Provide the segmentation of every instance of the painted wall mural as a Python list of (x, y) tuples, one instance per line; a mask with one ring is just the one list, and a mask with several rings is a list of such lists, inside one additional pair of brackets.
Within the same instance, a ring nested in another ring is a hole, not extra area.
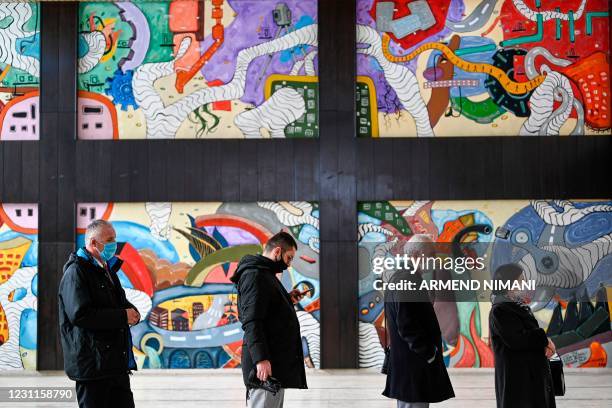
[(293, 288), (314, 289), (296, 307), (301, 330), (306, 366), (320, 367), (319, 298), (319, 223), (318, 204), (309, 202), (259, 202), (254, 203), (81, 203), (77, 207), (78, 245), (83, 247), (84, 229), (91, 220), (101, 218), (111, 221), (117, 233), (118, 256), (124, 260), (119, 276), (128, 298), (139, 310), (144, 320), (132, 327), (132, 336), (138, 368), (232, 368), (240, 365), (243, 334), (237, 311), (235, 286), (229, 281), (242, 255), (262, 252), (262, 244), (273, 234), (283, 229), (291, 233), (299, 241), (299, 248), (291, 269), (281, 277), (283, 284), (289, 290)]
[(78, 130), (80, 139), (175, 138), (217, 138), (318, 137), (317, 18), (317, 0), (174, 0), (170, 1), (82, 2), (79, 7)]
[(16, 3), (0, 2), (0, 140), (39, 140), (39, 110), (40, 26), (39, 3)]
[(0, 371), (5, 370), (25, 369), (36, 370), (37, 336), (37, 284), (38, 262), (38, 209), (37, 204), (6, 204), (0, 204)]
[[(501, 201), (404, 201), (359, 203), (359, 348), (360, 367), (381, 367), (384, 358), (383, 345), (385, 337), (382, 293), (372, 290), (372, 282), (379, 277), (372, 272), (372, 257), (377, 256), (391, 256), (404, 253), (404, 244), (414, 234), (431, 234), (436, 242), (452, 242), (455, 238), (464, 243), (478, 243), (479, 256), (486, 255), (488, 270), (495, 270), (499, 265), (511, 262), (519, 263), (525, 272), (526, 278), (536, 280), (537, 291), (531, 306), (540, 325), (553, 340), (566, 366), (573, 367), (612, 367), (611, 297), (612, 293), (612, 201), (544, 201), (505, 200)], [(493, 356), (489, 345), (488, 320), (491, 302), (473, 301), (433, 303), (442, 329), (446, 365), (452, 367), (493, 367)]]
[(610, 85), (609, 2), (604, 0), (389, 0), (357, 0), (357, 136), (374, 137), (408, 136), (555, 135), (611, 134)]

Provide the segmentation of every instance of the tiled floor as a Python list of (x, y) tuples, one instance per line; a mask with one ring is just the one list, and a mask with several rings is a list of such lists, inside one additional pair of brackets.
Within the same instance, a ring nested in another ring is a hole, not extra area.
[[(245, 394), (240, 371), (236, 370), (167, 370), (161, 371), (147, 370), (133, 374), (132, 385), (137, 407), (156, 408), (208, 407), (215, 408), (233, 408), (244, 407)], [(373, 370), (321, 370), (307, 372), (309, 390), (287, 390), (284, 407), (315, 408), (376, 408), (381, 407), (390, 408), (395, 406), (393, 402), (380, 395), (384, 385), (385, 377)], [(612, 369), (566, 369), (567, 395), (557, 400), (557, 408), (612, 408)], [(450, 369), (450, 373), (457, 398), (431, 407), (495, 408), (493, 371), (489, 369)], [(60, 372), (34, 373), (0, 372), (0, 386), (69, 386), (73, 383)], [(73, 407), (77, 404), (45, 403), (24, 403), (0, 403), (0, 407), (28, 408), (33, 407)]]

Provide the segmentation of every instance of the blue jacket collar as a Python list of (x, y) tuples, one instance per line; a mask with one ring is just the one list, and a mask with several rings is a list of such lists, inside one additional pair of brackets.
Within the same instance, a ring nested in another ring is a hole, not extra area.
[[(97, 260), (89, 253), (85, 247), (82, 247), (77, 250), (76, 256), (77, 254), (77, 257), (81, 258), (97, 266), (99, 266), (99, 264)], [(121, 265), (119, 258), (115, 257), (114, 255), (107, 263), (110, 270), (114, 270), (117, 264)]]

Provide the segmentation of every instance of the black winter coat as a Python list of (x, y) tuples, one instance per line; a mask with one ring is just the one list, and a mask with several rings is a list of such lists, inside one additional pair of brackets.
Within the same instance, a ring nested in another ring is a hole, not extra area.
[(279, 380), (283, 388), (307, 388), (301, 337), (299, 322), (290, 296), (275, 275), (280, 272), (273, 261), (262, 255), (247, 255), (241, 260), (235, 273), (231, 279), (236, 284), (238, 295), (238, 311), (244, 334), (241, 362), (245, 386), (248, 382), (248, 377), (250, 372), (259, 361), (267, 360), (271, 361), (272, 376)]
[[(442, 355), (442, 340), (440, 327), (431, 302), (426, 291), (410, 294), (409, 298), (395, 291), (387, 291), (385, 307), (386, 321), (390, 344), (390, 354), (386, 386), (382, 395), (405, 402), (440, 402), (454, 397), (454, 391)], [(419, 274), (411, 275), (409, 271), (399, 271), (394, 274), (392, 281), (397, 282), (404, 279), (412, 281), (418, 286), (422, 280)], [(432, 363), (427, 362), (436, 354)]]
[(109, 280), (104, 269), (98, 265), (84, 249), (80, 249), (78, 253), (72, 253), (64, 267), (64, 273), (59, 286), (59, 322), (64, 361), (64, 370), (69, 378), (76, 381), (94, 380), (112, 377), (128, 372), (136, 367), (132, 352), (132, 342), (125, 309), (135, 307), (127, 300), (116, 273), (123, 262), (114, 257), (110, 273), (114, 286)]
[(554, 392), (549, 362), (545, 355), (545, 351), (548, 341), (545, 331), (539, 327), (537, 321), (528, 307), (521, 305), (499, 296), (494, 301), (489, 317), (490, 335), (495, 361), (495, 384), (497, 404), (497, 408), (555, 408)]

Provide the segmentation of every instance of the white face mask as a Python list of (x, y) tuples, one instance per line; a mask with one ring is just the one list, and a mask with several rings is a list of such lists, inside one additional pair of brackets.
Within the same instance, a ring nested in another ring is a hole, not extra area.
[(508, 297), (515, 301), (520, 302), (518, 303), (528, 304), (530, 303), (533, 297), (533, 292), (529, 290), (516, 290), (508, 292)]

